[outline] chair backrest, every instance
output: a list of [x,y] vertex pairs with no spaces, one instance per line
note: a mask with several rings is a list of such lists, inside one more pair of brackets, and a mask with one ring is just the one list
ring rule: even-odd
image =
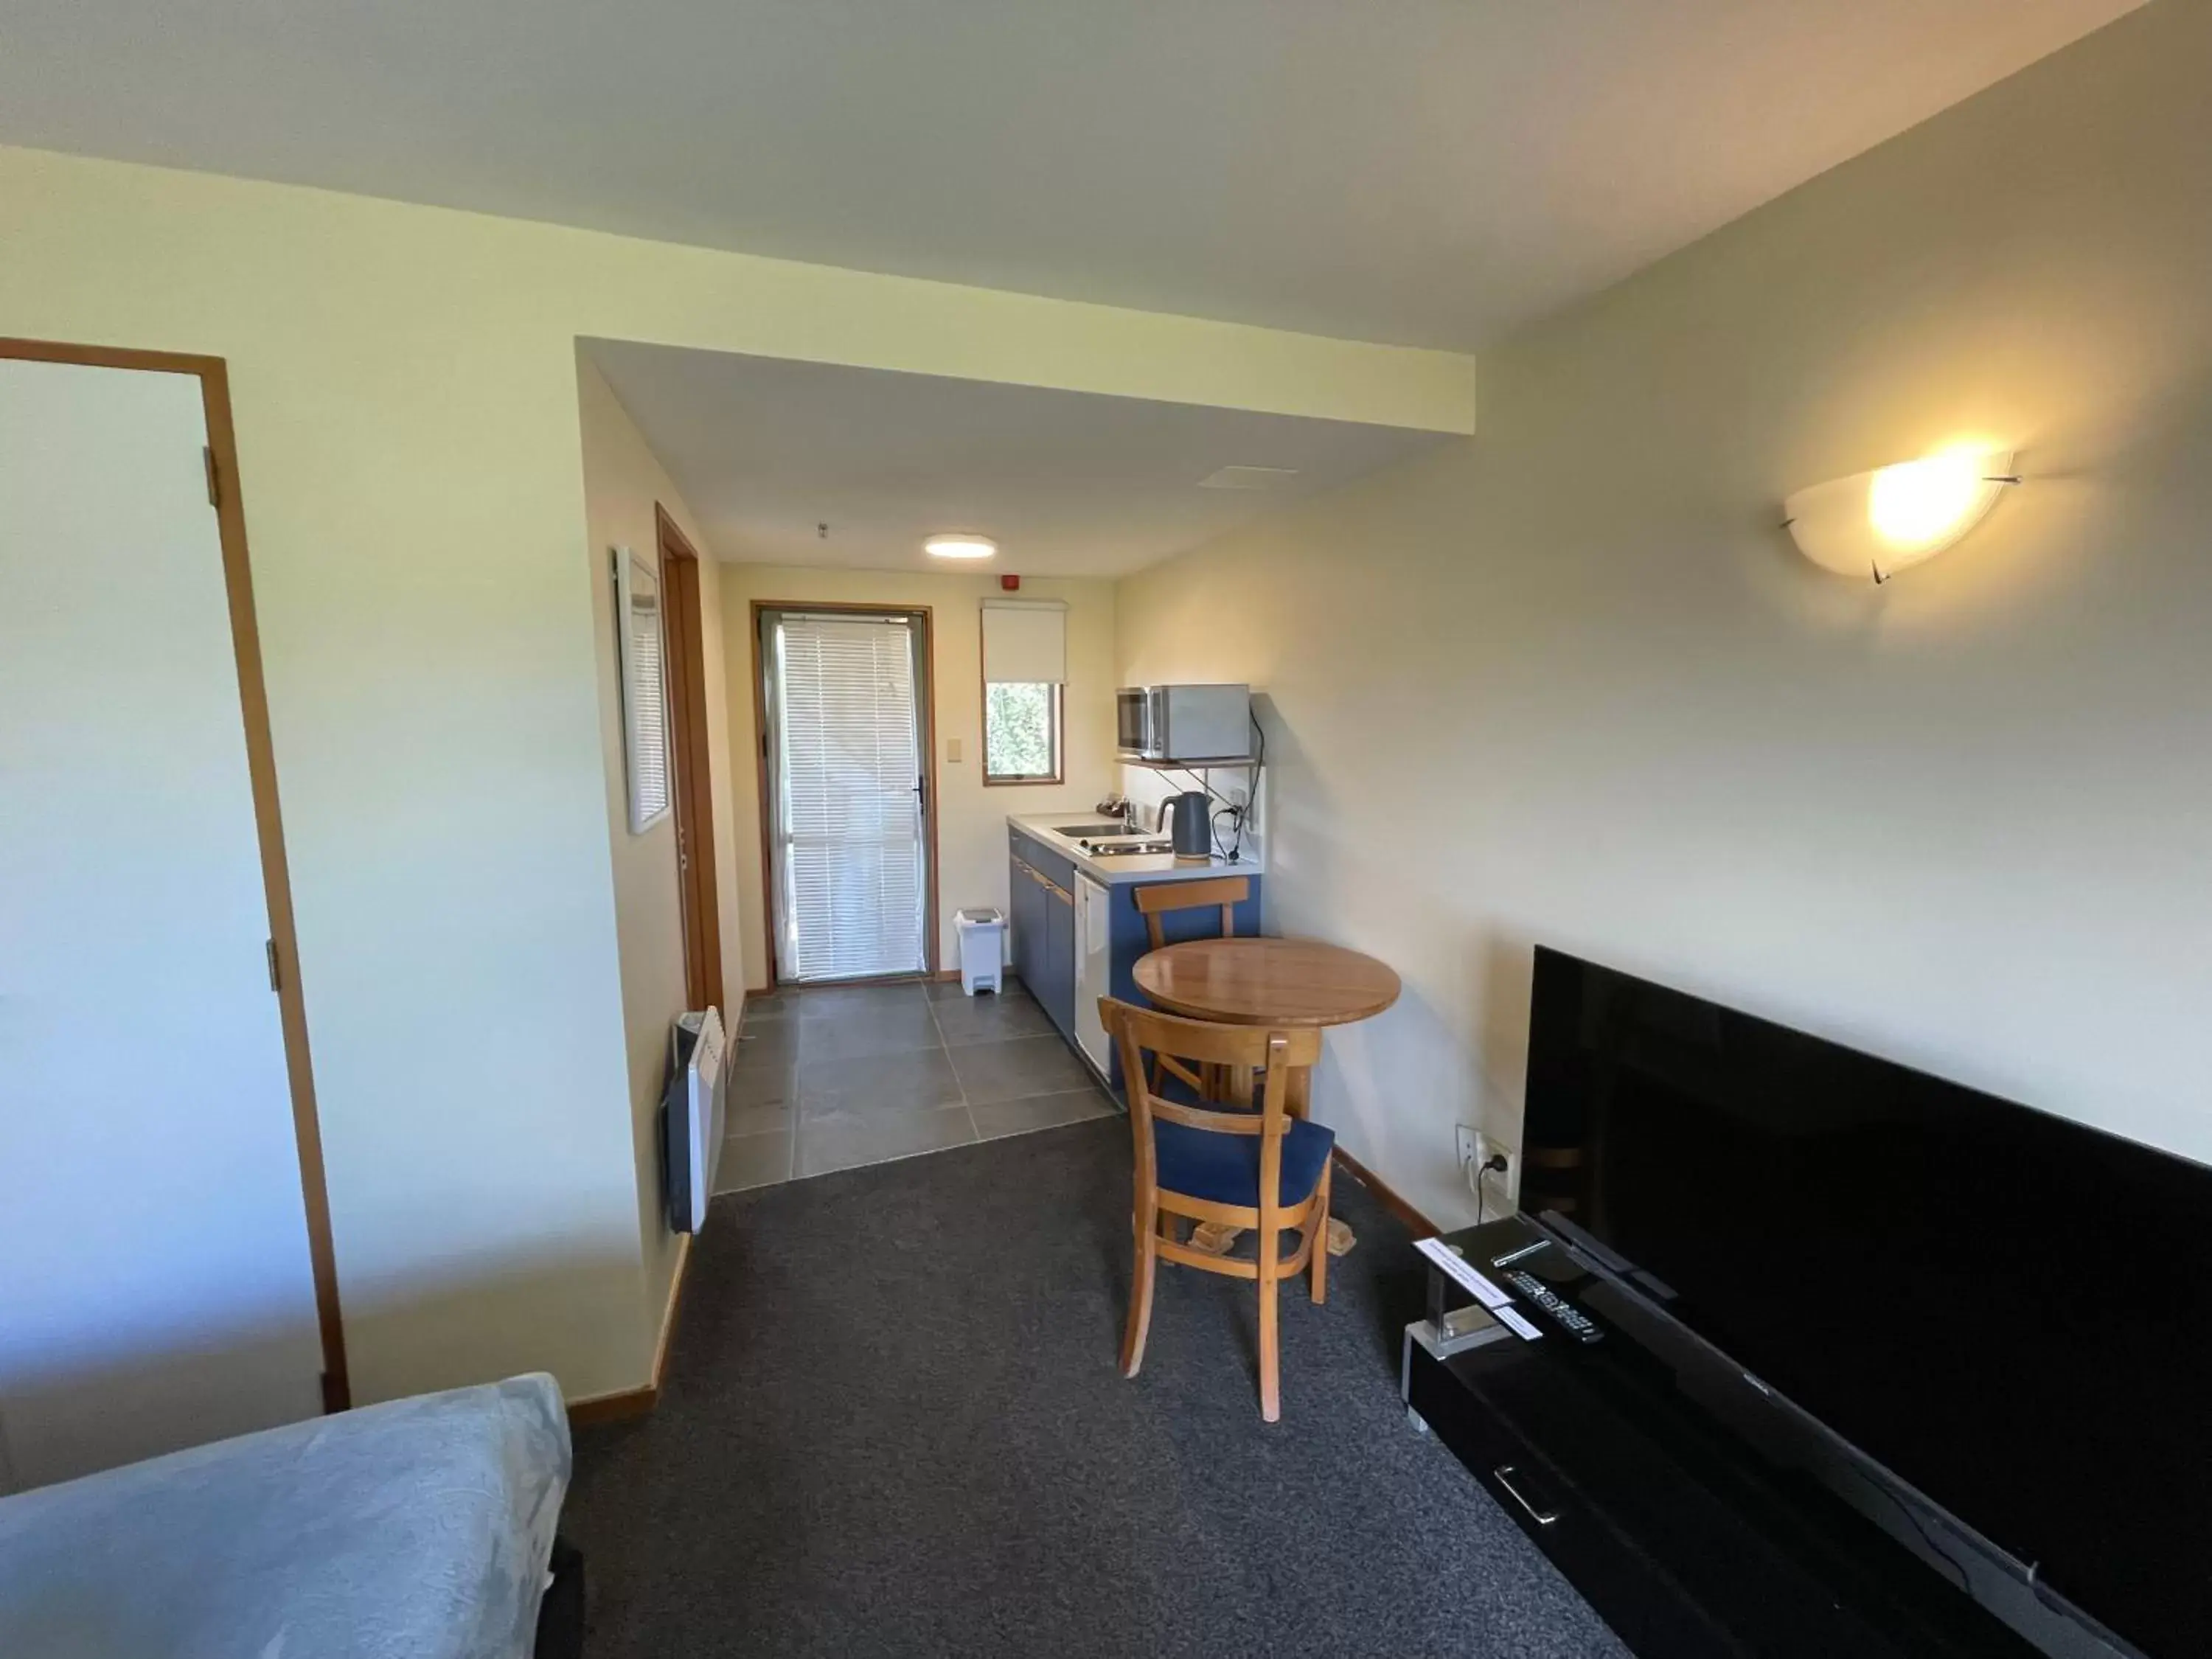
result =
[[[1276,1029],[1191,1020],[1140,1008],[1109,997],[1099,999],[1102,1022],[1119,1047],[1129,1103],[1139,1191],[1158,1186],[1152,1121],[1163,1120],[1213,1133],[1262,1137],[1260,1192],[1263,1213],[1276,1208],[1282,1137],[1289,1127],[1287,1097],[1290,1069],[1315,1065],[1320,1054],[1321,1033],[1313,1027]],[[1204,1093],[1203,1076],[1221,1074],[1224,1067],[1267,1071],[1259,1111],[1206,1108],[1165,1099],[1153,1092],[1143,1060],[1148,1051],[1172,1073]]]
[[1170,911],[1219,906],[1222,938],[1235,937],[1234,906],[1249,899],[1250,878],[1238,875],[1189,881],[1157,883],[1136,888],[1133,895],[1138,909],[1145,916],[1151,949],[1160,949],[1165,945],[1161,915]]

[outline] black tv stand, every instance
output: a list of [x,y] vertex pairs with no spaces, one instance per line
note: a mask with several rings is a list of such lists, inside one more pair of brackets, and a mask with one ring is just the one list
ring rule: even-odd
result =
[[[1615,1336],[1609,1357],[1551,1327],[1534,1342],[1454,1310],[1472,1303],[1432,1267],[1434,1319],[1407,1328],[1403,1384],[1410,1415],[1439,1437],[1638,1656],[1650,1659],[1781,1655],[1794,1659],[2036,1659],[2039,1651],[1824,1486],[1784,1474],[1680,1389],[1663,1367],[1619,1352],[1632,1346]],[[1543,1236],[1517,1218],[1447,1236],[1479,1265]]]

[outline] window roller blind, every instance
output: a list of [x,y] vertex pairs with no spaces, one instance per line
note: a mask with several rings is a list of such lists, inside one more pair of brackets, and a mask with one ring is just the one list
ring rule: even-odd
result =
[[987,683],[1066,684],[1066,606],[1059,602],[986,600],[982,608],[983,677]]

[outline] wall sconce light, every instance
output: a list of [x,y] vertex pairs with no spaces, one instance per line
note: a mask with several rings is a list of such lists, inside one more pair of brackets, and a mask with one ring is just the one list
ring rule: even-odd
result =
[[1807,488],[1786,498],[1784,524],[1804,556],[1829,570],[1854,577],[1869,574],[1877,585],[1951,547],[1985,517],[2005,487],[2021,482],[2012,469],[2013,451],[1960,447],[1923,459],[1893,465]]

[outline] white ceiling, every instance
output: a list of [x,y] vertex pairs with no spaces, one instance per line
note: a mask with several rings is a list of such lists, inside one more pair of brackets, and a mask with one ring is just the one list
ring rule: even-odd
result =
[[[1386,427],[624,343],[592,341],[586,346],[678,484],[716,556],[736,562],[838,565],[882,569],[979,568],[1033,575],[1115,576],[1175,554],[1285,503],[1452,439]],[[949,565],[921,552],[925,535],[954,530],[978,531],[1000,543],[1000,555],[987,567]],[[1199,483],[1227,465],[1293,470],[1264,490],[1202,488]]]
[[0,141],[277,179],[826,263],[1366,339],[1468,348],[1603,286],[2133,8],[2136,0],[7,0],[0,19]]

